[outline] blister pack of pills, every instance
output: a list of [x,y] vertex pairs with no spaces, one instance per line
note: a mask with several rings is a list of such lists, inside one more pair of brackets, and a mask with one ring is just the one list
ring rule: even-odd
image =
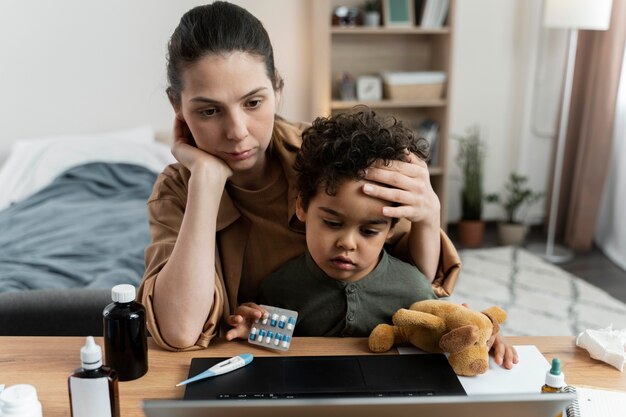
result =
[[259,305],[269,312],[268,317],[253,324],[248,338],[248,342],[254,344],[274,349],[285,350],[289,349],[294,329],[296,324],[298,313],[295,311],[264,305]]

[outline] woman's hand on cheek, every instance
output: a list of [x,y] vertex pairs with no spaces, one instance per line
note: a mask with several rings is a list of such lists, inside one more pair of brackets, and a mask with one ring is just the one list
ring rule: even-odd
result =
[[430,183],[430,177],[427,164],[415,155],[407,151],[407,157],[405,161],[393,161],[387,166],[381,161],[376,161],[367,171],[365,179],[387,185],[365,184],[364,193],[368,195],[398,204],[394,207],[385,207],[384,214],[389,217],[406,218],[413,223],[435,224],[439,228],[440,202]]
[[221,172],[226,179],[232,175],[232,171],[224,161],[198,148],[194,141],[190,130],[184,119],[177,115],[174,121],[173,134],[172,153],[176,160],[193,172],[204,167],[214,172]]
[[173,141],[171,149],[173,155],[179,162],[188,168],[193,164],[194,156],[199,151],[196,147],[189,128],[184,119],[177,114],[174,120],[173,133]]

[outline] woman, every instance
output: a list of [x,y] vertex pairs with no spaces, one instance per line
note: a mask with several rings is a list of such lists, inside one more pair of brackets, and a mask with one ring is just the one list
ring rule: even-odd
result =
[[[243,8],[222,1],[192,9],[183,16],[169,42],[167,95],[175,111],[173,154],[179,163],[167,167],[157,180],[148,204],[152,243],[146,248],[146,271],[138,296],[147,308],[149,329],[158,345],[171,350],[204,348],[218,334],[220,322],[235,323],[248,313],[245,308],[237,308],[240,300],[254,299],[261,280],[287,261],[303,253],[306,247],[303,227],[295,215],[294,171],[292,166],[300,143],[301,126],[288,123],[277,116],[283,82],[275,68],[271,42],[261,22]],[[392,250],[394,254],[414,263],[431,280],[438,295],[450,294],[461,267],[456,250],[440,229],[440,203],[430,184],[427,165],[410,153],[405,163],[370,169],[366,178],[382,185],[363,189],[364,193],[397,203],[392,207],[386,207],[383,215],[401,218]],[[237,315],[228,317],[237,309]]]

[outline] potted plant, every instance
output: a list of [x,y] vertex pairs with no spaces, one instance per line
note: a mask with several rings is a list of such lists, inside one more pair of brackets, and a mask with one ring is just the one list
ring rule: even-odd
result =
[[379,0],[367,0],[364,5],[364,17],[363,22],[364,26],[369,27],[376,27],[380,26],[380,4]]
[[542,193],[535,192],[527,186],[528,178],[515,172],[511,172],[504,188],[504,192],[501,194],[493,193],[486,196],[486,201],[500,204],[506,214],[506,220],[498,223],[498,232],[500,243],[504,245],[514,245],[519,246],[523,244],[528,229],[528,225],[524,223],[524,217],[521,213],[522,207],[528,207],[542,197]]
[[459,243],[466,247],[478,247],[482,245],[484,233],[484,222],[482,219],[483,201],[484,197],[483,190],[483,169],[486,150],[486,144],[481,140],[479,130],[476,125],[467,129],[467,134],[456,138],[459,142],[457,157],[457,161],[462,171],[461,208],[462,214],[458,226]]

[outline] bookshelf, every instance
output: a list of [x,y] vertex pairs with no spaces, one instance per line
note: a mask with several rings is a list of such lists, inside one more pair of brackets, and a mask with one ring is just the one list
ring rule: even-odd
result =
[[[416,129],[425,120],[435,121],[439,126],[436,160],[431,161],[429,168],[432,185],[441,202],[441,220],[443,229],[447,228],[446,211],[446,183],[448,171],[447,161],[449,133],[450,92],[455,0],[450,0],[448,17],[445,25],[440,27],[422,27],[415,25],[408,27],[393,27],[333,26],[331,22],[333,11],[340,6],[363,6],[365,0],[315,0],[312,4],[313,29],[312,48],[313,52],[312,85],[312,110],[315,115],[328,115],[349,110],[357,104],[366,104],[380,114],[391,114]],[[344,100],[340,98],[337,80],[341,74],[348,73],[354,80],[360,76],[378,74],[384,71],[401,72],[410,71],[440,71],[446,74],[443,95],[437,98],[414,100],[396,100],[385,98],[375,101]],[[414,3],[425,4],[428,0]]]

